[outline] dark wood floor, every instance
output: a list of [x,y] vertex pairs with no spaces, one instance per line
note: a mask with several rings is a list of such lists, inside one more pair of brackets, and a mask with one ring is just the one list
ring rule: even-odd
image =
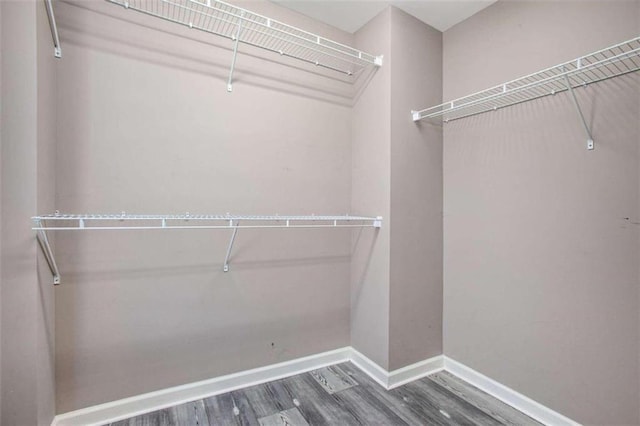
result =
[[352,364],[348,362],[307,373],[180,405],[113,423],[112,426],[201,425],[257,425],[261,426],[342,425],[540,425],[536,421],[446,372],[440,372],[389,391],[385,390]]

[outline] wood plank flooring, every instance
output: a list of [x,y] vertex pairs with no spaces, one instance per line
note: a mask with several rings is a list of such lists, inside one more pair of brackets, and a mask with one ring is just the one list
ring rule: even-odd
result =
[[283,379],[176,406],[113,423],[110,426],[245,426],[372,425],[386,426],[405,425],[517,425],[525,426],[541,425],[527,416],[456,377],[443,371],[392,390],[386,391],[351,363],[347,362]]

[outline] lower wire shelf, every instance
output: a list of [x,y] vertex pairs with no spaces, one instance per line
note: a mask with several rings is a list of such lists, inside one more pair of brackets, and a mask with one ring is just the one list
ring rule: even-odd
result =
[[34,224],[33,229],[36,233],[39,244],[42,249],[53,277],[54,284],[59,284],[61,280],[59,270],[47,235],[47,231],[68,231],[149,230],[188,229],[230,229],[232,233],[223,268],[224,272],[229,272],[229,261],[238,229],[289,228],[364,228],[369,227],[380,228],[382,224],[382,217],[350,216],[351,215],[335,216],[329,215],[319,216],[315,215],[303,216],[294,215],[290,216],[274,215],[269,216],[247,215],[193,215],[189,213],[178,215],[133,215],[124,213],[118,214],[65,214],[57,213],[32,217]]

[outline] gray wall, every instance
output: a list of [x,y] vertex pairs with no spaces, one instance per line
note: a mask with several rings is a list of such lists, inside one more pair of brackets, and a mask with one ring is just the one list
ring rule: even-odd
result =
[[[3,243],[2,238],[3,223],[0,217],[0,423],[2,420],[3,392],[3,387],[2,372],[3,368],[2,357],[2,332],[3,328],[2,323],[2,287],[2,263],[4,259],[2,255],[2,247]],[[2,7],[0,4],[0,49],[4,50],[3,38],[3,30]],[[3,88],[5,84],[3,78],[3,74],[2,55],[0,55],[0,94],[3,94]],[[0,127],[0,178],[2,175],[3,164],[2,157],[2,145],[3,133]],[[0,124],[4,118],[3,107],[3,96],[0,96]],[[3,189],[0,179],[0,212],[2,211],[3,197],[2,198]]]
[[[65,52],[58,74],[57,208],[65,212],[147,213],[344,214],[350,211],[351,183],[351,109],[354,87],[332,73],[300,70],[297,62],[273,63],[281,57],[244,47],[238,57],[233,94],[225,92],[232,42],[202,34],[103,2],[65,3],[56,4]],[[63,282],[56,290],[56,360],[58,413],[99,403],[304,356],[349,345],[351,230],[240,230],[234,247],[230,273],[221,272],[230,232],[214,231],[67,233],[56,235],[57,254]],[[247,4],[252,9],[350,44],[353,37],[266,2]],[[374,232],[370,228],[362,233],[365,240]]]
[[440,104],[442,94],[442,33],[432,28],[397,8],[391,8],[391,101],[390,105],[391,135],[390,161],[391,167],[391,215],[389,223],[391,231],[390,268],[390,314],[389,371],[442,354],[442,126],[412,122],[410,108],[423,104]]
[[[576,91],[597,142],[595,151],[586,151],[584,134],[567,93],[450,123],[444,127],[444,344],[445,354],[580,422],[591,424],[638,424],[640,396],[638,374],[639,292],[639,191],[638,166],[640,99],[638,75],[629,75]],[[444,99],[449,99],[486,88],[638,35],[640,2],[612,2],[499,2],[444,33]]]
[[352,261],[351,342],[356,349],[387,370],[394,370],[442,353],[442,134],[440,126],[417,126],[411,119],[408,106],[426,101],[441,102],[441,33],[395,7],[388,7],[355,34],[357,47],[368,51],[383,52],[385,64],[364,84],[353,108],[352,157],[352,210],[363,213],[367,211],[383,212],[385,223],[376,235],[366,236],[356,234]]
[[384,55],[384,64],[366,82],[353,108],[352,129],[352,179],[351,208],[352,212],[364,214],[368,210],[384,217],[383,227],[374,234],[356,233],[353,240],[353,253],[351,265],[351,345],[383,368],[389,368],[389,309],[390,277],[390,191],[391,187],[390,138],[390,79],[391,75],[390,38],[390,19],[391,9],[387,8],[368,23],[355,34],[356,47],[368,51],[374,51]]
[[[56,184],[56,122],[57,118],[56,97],[57,90],[56,81],[56,73],[59,60],[54,57],[54,48],[44,1],[36,1],[37,15],[37,93],[38,97],[37,112],[37,213],[48,212],[55,210]],[[55,297],[52,276],[42,251],[38,248],[38,287],[39,294],[37,312],[37,339],[36,354],[38,385],[38,423],[48,425],[56,411],[55,399]]]
[[[57,3],[65,60],[54,63],[43,3],[0,3],[2,119],[0,163],[0,294],[0,423],[49,424],[55,408],[59,412],[350,345],[390,371],[441,353],[443,328],[445,354],[579,421],[593,424],[640,423],[640,269],[639,103],[638,76],[622,77],[578,91],[596,138],[596,151],[586,152],[580,126],[566,94],[451,123],[442,128],[436,124],[411,122],[408,110],[479,90],[638,34],[640,4],[621,2],[500,2],[446,32],[441,45],[441,34],[395,8],[388,8],[352,36],[266,2],[245,2],[247,7],[385,57],[385,66],[352,83],[321,70],[301,71],[297,63],[243,46],[239,57],[233,95],[225,92],[231,44],[101,2]],[[380,231],[240,231],[229,273],[220,271],[229,233],[192,231],[60,234],[54,238],[64,283],[55,290],[55,315],[50,274],[32,236],[30,216],[56,209],[69,212],[191,213],[208,212],[306,214],[343,213],[384,215]],[[444,260],[442,252],[442,172],[444,176]],[[440,320],[444,264],[444,325]]]
[[43,2],[2,2],[0,6],[2,54],[2,101],[1,204],[2,208],[0,242],[2,247],[0,284],[1,290],[1,373],[0,378],[1,424],[21,425],[50,424],[55,411],[53,356],[53,296],[52,283],[42,256],[38,254],[30,219],[41,208],[51,208],[54,191],[52,176],[53,152],[55,129],[55,110],[52,106],[54,89],[53,50]]
[[[2,253],[2,247],[3,243],[2,238],[3,223],[0,217],[0,423],[2,420],[3,392],[3,376],[2,372],[3,368],[2,357],[2,332],[3,328],[2,313],[2,264],[4,260]],[[3,30],[2,7],[0,4],[0,49],[4,50],[3,38]],[[2,55],[0,55],[0,94],[3,94],[3,88],[5,84],[3,78],[3,74]],[[2,175],[3,164],[2,157],[2,147],[3,133],[0,127],[0,178]],[[3,107],[3,96],[0,96],[0,124],[4,118]],[[0,179],[0,212],[2,211],[3,197],[2,198],[3,188]]]

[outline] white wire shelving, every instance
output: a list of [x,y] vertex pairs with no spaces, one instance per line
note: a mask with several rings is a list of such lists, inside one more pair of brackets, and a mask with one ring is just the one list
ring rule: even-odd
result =
[[227,90],[232,92],[232,80],[238,46],[239,42],[250,45],[321,67],[336,71],[351,76],[355,76],[368,66],[382,66],[383,57],[367,53],[239,7],[217,0],[106,0],[112,3],[197,30],[231,39],[234,43],[231,67]]
[[233,230],[225,259],[223,269],[227,273],[229,269],[229,261],[236,236],[239,229],[290,228],[363,228],[369,227],[378,228],[382,227],[382,217],[349,216],[351,215],[337,216],[291,216],[273,215],[269,216],[223,215],[195,215],[187,213],[182,215],[135,215],[123,213],[119,214],[65,214],[57,213],[32,217],[34,223],[33,230],[37,232],[37,237],[53,276],[54,284],[60,284],[60,275],[47,234],[50,231],[104,231],[115,230],[119,231],[134,230],[221,229]]
[[588,136],[588,148],[593,150],[593,139],[573,92],[575,88],[586,87],[587,85],[640,70],[640,36],[578,58],[470,95],[449,101],[439,105],[411,112],[414,121],[431,118],[442,117],[445,122],[451,121],[518,104],[568,90],[577,109]]

